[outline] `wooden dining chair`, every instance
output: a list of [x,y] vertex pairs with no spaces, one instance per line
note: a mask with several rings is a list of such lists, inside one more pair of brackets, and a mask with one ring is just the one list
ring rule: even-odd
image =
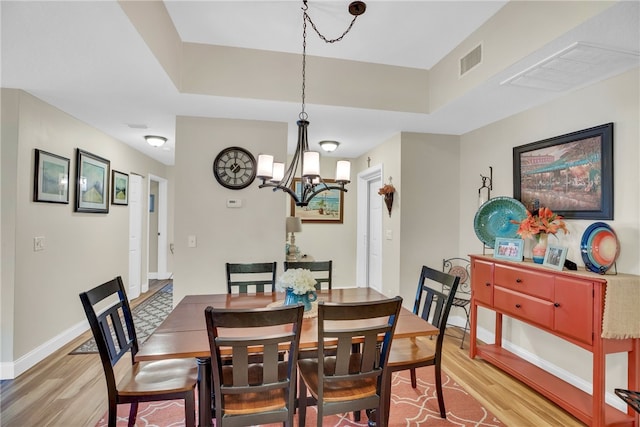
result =
[[[304,305],[272,308],[248,309],[218,309],[211,307],[205,308],[205,316],[211,353],[213,394],[216,426],[246,426],[282,422],[287,426],[292,427],[295,407],[298,350],[304,310]],[[281,356],[283,347],[288,349],[285,360]]]
[[226,263],[226,272],[228,293],[248,293],[250,288],[254,292],[263,292],[267,291],[274,292],[275,289],[277,262],[270,262],[268,263]]
[[[185,399],[185,426],[195,426],[195,387],[197,383],[197,366],[194,359],[171,359],[149,362],[135,362],[135,356],[138,351],[138,343],[130,307],[121,277],[118,277],[81,294],[80,298],[94,337],[101,359],[108,389],[108,427],[116,427],[117,404],[131,403],[128,422],[129,427],[135,424],[139,402]],[[131,355],[131,364],[120,381],[116,381],[114,366],[128,351]],[[108,300],[110,306],[104,307],[103,300]]]
[[[417,388],[416,368],[427,366],[435,366],[436,390],[441,418],[446,418],[446,413],[442,389],[441,370],[442,349],[448,316],[454,299],[460,278],[423,265],[418,283],[413,312],[439,329],[439,333],[435,341],[430,337],[401,338],[393,341],[389,355],[385,380],[387,386],[384,390],[390,390],[392,376],[394,372],[410,369],[411,384],[413,388]],[[381,416],[388,420],[389,412],[388,405]],[[443,287],[451,290],[443,294]]]
[[[315,358],[299,359],[298,364],[300,376],[298,397],[299,425],[304,425],[309,392],[318,405],[317,426],[323,426],[323,416],[365,410],[381,410],[385,384],[383,380],[387,364],[388,354],[396,324],[401,308],[402,298],[398,296],[390,299],[370,302],[338,303],[318,302],[318,348]],[[362,342],[358,352],[354,352],[353,341]],[[327,348],[336,348],[332,355],[327,355]],[[384,423],[377,426],[385,427]]]
[[291,268],[307,269],[311,271],[317,281],[316,288],[317,290],[326,289],[332,289],[332,260],[327,261],[292,262],[284,261],[284,267],[285,271]]

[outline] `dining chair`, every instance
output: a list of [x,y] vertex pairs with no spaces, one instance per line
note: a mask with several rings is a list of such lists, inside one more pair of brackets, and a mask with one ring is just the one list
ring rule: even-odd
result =
[[230,294],[235,292],[240,293],[248,293],[250,288],[254,292],[263,292],[267,291],[274,292],[275,288],[277,262],[269,262],[267,263],[226,263],[226,272],[228,292]]
[[[386,385],[385,390],[390,390],[392,375],[396,372],[409,369],[412,389],[417,387],[416,368],[427,366],[435,366],[436,390],[441,418],[446,418],[446,413],[442,389],[441,368],[442,349],[448,316],[457,290],[460,278],[423,265],[418,283],[413,312],[440,330],[435,341],[430,337],[401,338],[393,341],[389,354],[385,380]],[[388,420],[389,412],[388,405],[381,416]],[[442,293],[443,286],[451,290],[446,293]]]
[[[320,301],[318,305],[318,346],[315,358],[299,359],[298,365],[300,377],[298,398],[299,426],[305,424],[308,391],[317,404],[317,426],[323,426],[323,416],[365,410],[381,411],[385,384],[383,380],[389,351],[398,317],[401,309],[402,298],[398,296],[394,298],[370,302],[334,303]],[[362,344],[355,353],[352,344],[355,340]],[[335,348],[331,355],[327,355],[326,348]],[[385,423],[378,423],[378,426],[385,427]]]
[[[293,417],[295,412],[297,365],[298,352],[304,309],[302,304],[273,308],[245,309],[219,309],[207,306],[205,314],[212,364],[212,372],[213,396],[216,426],[246,426],[279,422],[283,422],[285,426],[293,426]],[[283,346],[288,349],[286,359],[282,359],[281,355]]]
[[298,261],[284,261],[284,271],[290,268],[298,268],[310,270],[316,279],[317,282],[316,287],[317,290],[326,289],[332,290],[332,260],[327,261],[310,261],[306,262]]
[[[138,351],[138,343],[131,310],[121,277],[119,276],[79,295],[94,337],[102,363],[108,390],[108,427],[116,427],[117,404],[131,403],[128,422],[129,427],[135,424],[139,402],[185,399],[185,426],[195,426],[195,387],[197,383],[197,367],[195,359],[170,359],[146,362],[135,362],[135,356]],[[118,370],[118,376],[121,380],[117,382],[113,367],[128,351],[131,355],[131,364],[123,374]],[[105,308],[105,299],[111,304]]]
[[[470,316],[471,288],[470,277],[470,261],[464,258],[454,257],[455,258],[443,259],[443,266],[442,271],[454,276],[458,276],[460,278],[458,288],[451,306],[460,308],[464,311],[466,316],[465,325],[463,329],[463,335],[461,339],[460,347],[462,350],[467,332],[469,328]],[[443,291],[447,293],[451,290],[445,285],[443,285]]]

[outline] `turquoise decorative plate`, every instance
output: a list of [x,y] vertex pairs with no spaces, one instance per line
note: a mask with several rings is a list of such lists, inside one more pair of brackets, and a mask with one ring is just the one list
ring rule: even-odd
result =
[[497,237],[510,238],[517,238],[518,224],[511,223],[511,219],[519,222],[527,217],[527,211],[524,205],[519,201],[512,197],[494,197],[481,205],[475,215],[474,222],[474,227],[477,237],[488,247],[493,248]]

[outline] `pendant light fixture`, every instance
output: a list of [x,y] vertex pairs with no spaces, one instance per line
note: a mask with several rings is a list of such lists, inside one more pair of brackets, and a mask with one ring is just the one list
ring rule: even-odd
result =
[[[350,182],[350,162],[343,160],[337,162],[335,183],[326,184],[320,175],[320,152],[309,151],[307,128],[309,124],[308,115],[305,111],[306,57],[306,39],[307,21],[311,25],[320,38],[327,43],[333,43],[341,40],[352,28],[358,16],[362,15],[366,9],[366,4],[360,0],[350,3],[348,11],[354,17],[347,29],[337,39],[328,39],[319,32],[307,12],[308,8],[307,0],[303,0],[303,35],[302,58],[302,106],[297,123],[298,129],[297,146],[291,163],[285,172],[285,163],[275,162],[272,155],[262,154],[258,156],[257,178],[262,180],[259,188],[271,187],[274,191],[282,190],[291,196],[297,206],[307,206],[312,198],[325,190],[338,190],[346,192],[345,185]],[[300,170],[300,188],[290,188],[299,166]]]

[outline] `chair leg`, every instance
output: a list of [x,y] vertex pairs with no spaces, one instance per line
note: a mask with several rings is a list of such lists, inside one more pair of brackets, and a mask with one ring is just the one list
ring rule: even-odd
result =
[[439,407],[441,418],[446,419],[446,413],[443,393],[442,384],[441,371],[441,367],[439,363],[436,363],[435,368],[435,374],[436,386],[437,396]]
[[417,388],[417,383],[416,372],[415,368],[411,368],[410,370],[411,384],[413,389]]
[[129,427],[134,427],[137,415],[138,407],[138,402],[132,402],[130,407],[130,411],[129,415],[128,424]]
[[108,416],[108,427],[116,427],[117,419],[117,404],[113,401],[109,401]]
[[298,381],[299,381],[298,406],[298,425],[301,427],[305,427],[306,416],[307,394],[307,389],[303,379],[299,377]]
[[195,404],[194,391],[190,391],[185,394],[185,427],[195,427]]

